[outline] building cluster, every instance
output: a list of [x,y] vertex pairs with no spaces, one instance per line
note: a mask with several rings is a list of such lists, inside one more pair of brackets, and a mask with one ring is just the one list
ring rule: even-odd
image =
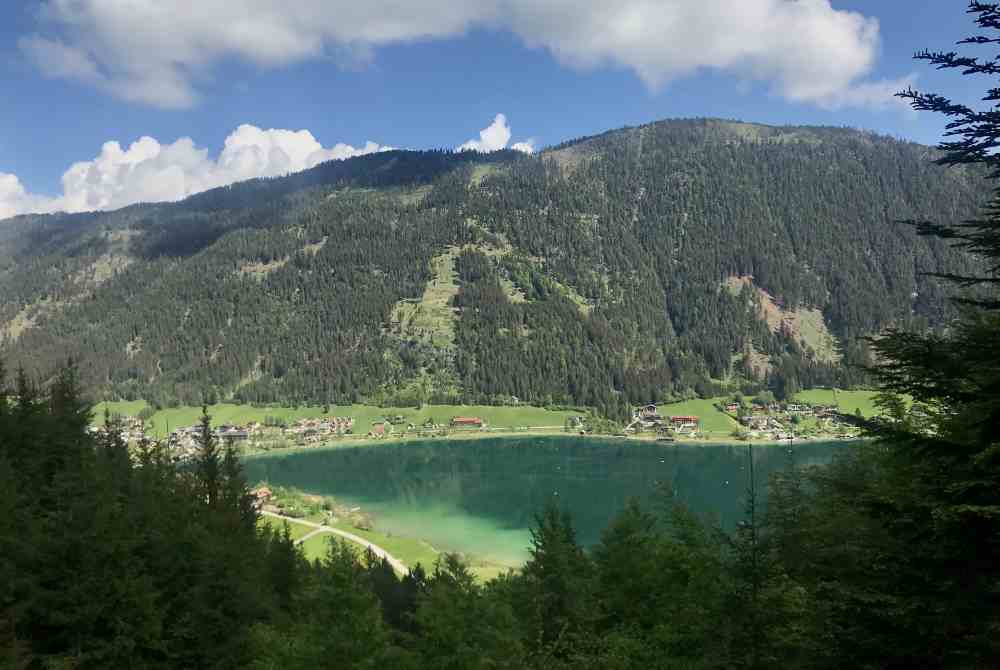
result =
[[[197,451],[201,434],[201,425],[194,425],[173,430],[167,437],[166,444],[179,458],[183,459],[191,456]],[[215,428],[212,433],[216,440],[221,443],[235,443],[248,441],[263,430],[262,426],[256,423],[252,423],[247,426],[222,425]]]
[[284,434],[292,437],[301,443],[311,443],[320,442],[331,437],[352,434],[355,420],[351,417],[333,417],[331,418],[303,419],[297,422],[291,427],[283,429]]
[[[332,436],[349,434],[353,431],[354,421],[352,417],[333,417],[318,419],[303,419],[288,427],[267,427],[257,422],[252,422],[244,426],[222,425],[213,429],[213,434],[220,442],[242,442],[257,439],[267,432],[271,432],[292,438],[301,443],[316,442]],[[167,445],[182,450],[195,447],[201,431],[199,424],[194,426],[179,428],[170,433]]]
[[727,403],[725,407],[726,412],[737,417],[741,426],[748,431],[749,437],[781,440],[793,438],[795,434],[794,427],[797,418],[814,417],[819,420],[822,427],[827,430],[833,430],[842,423],[838,407],[829,405],[812,405],[791,403],[785,404],[773,403],[765,405],[754,404],[748,407],[743,407],[736,403]]
[[[127,442],[137,442],[145,437],[145,425],[143,421],[136,417],[120,416],[116,416],[117,424],[119,428],[122,439]],[[93,434],[103,433],[109,429],[109,426],[100,425],[89,427],[89,431]]]
[[400,428],[403,434],[413,431],[420,433],[436,433],[447,429],[474,430],[483,430],[487,429],[487,424],[481,417],[463,416],[454,416],[447,425],[438,424],[429,418],[419,427],[412,423],[408,423],[402,415],[394,417],[386,417],[382,420],[374,422],[367,436],[375,438],[381,438],[395,433],[399,425],[406,424],[405,429]]
[[655,404],[649,404],[635,409],[630,422],[623,431],[627,434],[632,434],[640,432],[649,431],[665,434],[684,436],[693,436],[698,434],[700,423],[699,416],[687,415],[662,416]]

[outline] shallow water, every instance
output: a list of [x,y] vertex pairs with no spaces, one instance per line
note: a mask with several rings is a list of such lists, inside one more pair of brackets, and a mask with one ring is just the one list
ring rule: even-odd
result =
[[[658,490],[669,489],[701,515],[713,517],[730,529],[741,518],[749,477],[747,445],[701,446],[571,437],[567,436],[433,441],[271,454],[246,459],[245,464],[250,480],[296,487],[307,492],[332,496],[344,504],[358,505],[375,516],[378,530],[426,540],[439,550],[461,551],[515,566],[526,559],[530,528],[536,513],[552,498],[571,512],[581,543],[594,544],[607,524],[631,497],[653,505]],[[814,465],[828,462],[843,443],[812,443],[793,446],[757,446],[752,449],[756,480],[762,490],[770,474],[790,465]]]

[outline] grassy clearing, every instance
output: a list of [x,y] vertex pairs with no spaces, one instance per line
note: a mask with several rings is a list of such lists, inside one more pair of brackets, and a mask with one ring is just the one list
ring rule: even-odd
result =
[[701,433],[722,434],[728,435],[738,426],[737,422],[714,405],[724,399],[718,398],[711,399],[695,399],[660,406],[659,411],[662,416],[685,415],[699,416]]
[[[356,528],[346,521],[338,521],[328,525],[333,528],[347,532],[362,538],[382,548],[411,568],[419,563],[430,570],[439,555],[430,545],[420,540],[387,534],[376,531],[367,531]],[[328,543],[331,539],[343,539],[329,532],[315,535],[300,545],[308,560],[320,559],[326,555]],[[299,539],[316,529],[304,524],[288,521],[294,539]],[[282,524],[282,520],[264,517],[261,523]]]
[[838,363],[841,357],[837,350],[837,344],[836,340],[829,330],[822,314],[818,309],[809,309],[801,308],[792,312],[792,330],[797,333],[806,346],[815,352],[818,360],[830,363]]
[[258,261],[245,263],[238,269],[238,274],[242,276],[249,277],[258,281],[262,281],[270,274],[286,266],[291,257],[285,256],[285,257],[264,263]]
[[329,540],[334,536],[328,533],[318,534],[307,540],[300,545],[304,555],[308,561],[322,560],[326,554]]
[[[260,407],[224,403],[209,406],[208,411],[212,418],[212,425],[245,425],[252,422],[263,422],[265,417],[275,417],[290,424],[301,419],[340,416],[352,416],[355,420],[355,434],[365,435],[370,425],[386,416],[403,416],[406,422],[419,425],[430,419],[436,423],[447,424],[453,416],[479,416],[492,428],[548,427],[561,429],[567,417],[581,413],[573,411],[554,411],[532,406],[503,407],[470,405],[426,405],[421,409],[388,407],[384,408],[368,405],[330,406],[326,412],[319,406],[281,407]],[[171,429],[197,424],[201,415],[201,407],[179,407],[160,410],[150,418],[152,436],[159,438],[165,437]],[[111,412],[127,416],[136,416],[148,405],[143,401],[130,402],[104,402],[94,407],[94,424],[101,424],[106,406]]]
[[425,287],[424,292],[419,301],[402,301],[396,304],[392,317],[393,328],[403,335],[413,338],[425,338],[436,347],[450,347],[454,344],[456,314],[451,302],[458,292],[457,274],[455,270],[455,260],[459,252],[458,247],[450,247],[447,252],[432,259],[432,277]]
[[469,185],[472,187],[479,187],[484,177],[496,173],[500,172],[500,166],[493,164],[478,164],[473,167]]
[[818,360],[836,364],[840,359],[836,340],[829,330],[821,311],[815,308],[800,307],[794,310],[786,310],[777,305],[770,294],[755,285],[751,276],[737,277],[733,276],[725,280],[722,284],[735,296],[739,295],[744,286],[749,285],[755,290],[760,300],[761,316],[775,333],[785,327],[804,345],[815,353]]
[[844,413],[853,414],[859,408],[864,417],[871,417],[880,414],[879,408],[875,405],[874,400],[878,392],[865,390],[848,391],[833,389],[813,389],[800,392],[795,396],[795,400],[806,403],[817,404],[835,405]]
[[332,527],[354,534],[384,549],[409,567],[413,567],[418,563],[422,564],[425,568],[430,569],[438,557],[438,552],[425,542],[420,540],[406,537],[391,535],[376,531],[367,531],[354,528],[350,523],[343,521],[333,522]]
[[[365,531],[357,529],[346,523],[336,522],[332,527],[349,532],[371,542],[387,551],[410,568],[414,567],[419,563],[430,573],[440,553],[424,541],[400,536],[389,535],[375,531]],[[507,572],[510,567],[467,555],[465,559],[470,570],[479,580],[485,582]],[[323,558],[326,554],[329,541],[341,539],[330,533],[315,535],[300,545],[306,558],[311,561]]]
[[105,402],[99,403],[93,408],[94,420],[95,423],[102,423],[106,408],[112,415],[117,414],[124,416],[137,416],[147,405],[146,401],[139,400],[137,401],[127,401]]
[[[314,530],[313,528],[303,524],[288,521],[290,535],[293,540],[298,540]],[[280,533],[285,522],[284,520],[266,516],[260,516],[259,525],[269,527]]]

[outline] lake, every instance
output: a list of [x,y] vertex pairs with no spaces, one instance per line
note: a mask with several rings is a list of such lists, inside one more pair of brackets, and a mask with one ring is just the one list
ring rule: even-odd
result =
[[[659,443],[560,436],[426,441],[269,454],[247,458],[244,463],[250,481],[295,487],[309,493],[328,495],[347,505],[356,505],[375,516],[377,530],[426,540],[440,551],[465,552],[513,566],[525,561],[533,517],[552,499],[571,512],[581,543],[588,546],[599,540],[601,531],[630,498],[652,503],[657,490],[669,489],[698,513],[713,517],[730,529],[742,516],[749,471],[747,445],[698,445],[678,443]],[[754,471],[762,490],[770,474],[794,464],[811,465],[827,463],[844,442],[753,447]]]

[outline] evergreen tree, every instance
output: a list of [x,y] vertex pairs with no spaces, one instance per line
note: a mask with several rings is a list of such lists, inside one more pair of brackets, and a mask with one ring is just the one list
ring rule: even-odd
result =
[[536,518],[536,525],[531,531],[530,556],[513,586],[516,599],[516,613],[524,631],[524,638],[531,654],[536,656],[539,664],[570,662],[579,655],[585,655],[592,642],[596,613],[593,597],[594,587],[594,570],[592,561],[580,546],[569,514],[559,509],[553,501]]
[[220,469],[222,483],[221,488],[221,497],[224,508],[231,511],[237,521],[238,526],[244,533],[254,534],[259,516],[256,506],[256,500],[250,489],[234,446],[232,441],[228,441],[224,448]]
[[[913,221],[920,233],[948,240],[982,260],[984,272],[939,275],[967,290],[958,300],[969,307],[947,335],[926,335],[896,330],[872,342],[882,361],[877,370],[886,390],[908,396],[925,409],[926,419],[888,423],[874,430],[886,447],[886,476],[870,505],[889,533],[906,543],[907,553],[899,557],[901,571],[908,575],[911,584],[901,594],[906,607],[921,612],[920,638],[908,653],[944,665],[975,664],[1000,655],[995,632],[1000,626],[1000,595],[994,586],[1000,581],[1000,430],[1000,301],[997,297],[1000,264],[1000,193],[999,189],[980,217],[959,223]],[[901,94],[916,110],[937,112],[949,117],[947,137],[940,145],[942,165],[984,165],[993,179],[1000,177],[995,89],[990,89],[984,98],[992,107],[981,111],[936,94],[909,90]],[[924,51],[916,56],[942,69],[960,69],[964,75],[996,77],[997,59]],[[959,43],[990,46],[1000,44],[1000,7],[993,3],[970,2],[969,10],[982,32]]]
[[211,426],[211,418],[207,413],[207,407],[203,407],[198,438],[197,473],[205,501],[209,507],[214,507],[220,493],[221,473],[221,467],[217,441]]
[[456,555],[446,554],[439,558],[432,574],[428,576],[425,592],[420,598],[415,616],[416,634],[416,649],[420,655],[421,667],[445,668],[449,670],[484,670],[494,668],[511,670],[524,667],[521,641],[518,637],[513,613],[508,604],[477,584],[474,576]]

